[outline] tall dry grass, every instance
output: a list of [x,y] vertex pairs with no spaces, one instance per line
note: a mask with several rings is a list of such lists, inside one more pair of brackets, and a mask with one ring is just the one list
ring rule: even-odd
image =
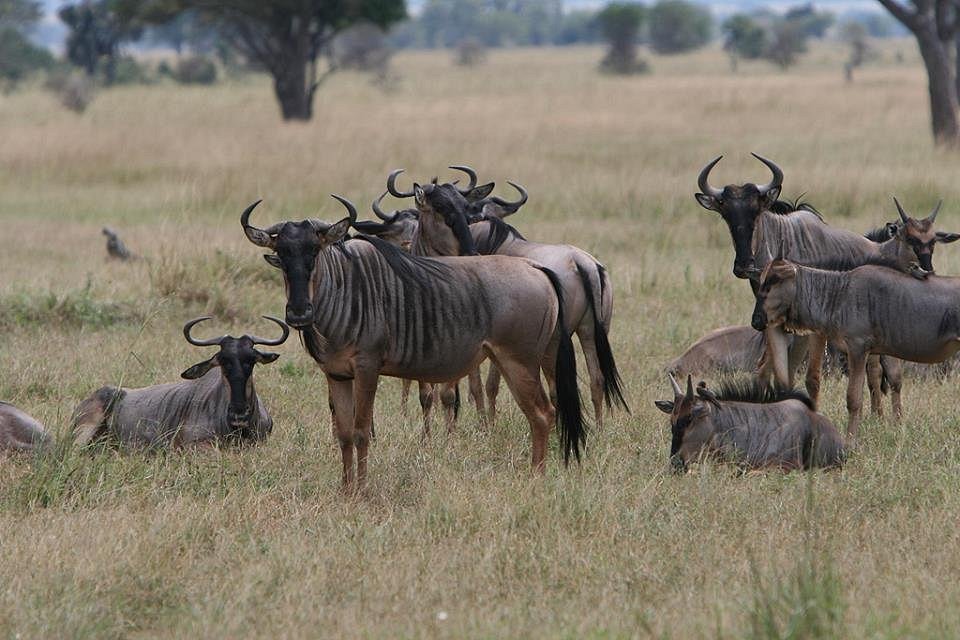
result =
[[[842,51],[823,46],[787,75],[753,64],[730,76],[720,51],[653,60],[654,75],[622,79],[596,74],[599,49],[492,52],[486,65],[464,70],[442,53],[398,55],[399,87],[385,95],[359,76],[341,74],[323,88],[311,124],[282,124],[264,78],[206,88],[122,88],[102,93],[82,117],[66,112],[40,90],[0,97],[0,393],[63,433],[73,406],[101,383],[140,385],[173,379],[199,356],[178,334],[187,317],[213,312],[226,332],[257,330],[259,314],[283,312],[282,284],[241,234],[236,218],[247,202],[264,197],[256,221],[343,215],[327,194],[338,192],[364,205],[380,192],[390,169],[406,166],[410,178],[429,178],[450,164],[470,163],[487,179],[520,181],[532,199],[514,223],[530,238],[575,243],[598,255],[613,275],[617,300],[612,338],[633,410],[591,436],[583,467],[561,470],[554,450],[546,478],[531,479],[526,423],[508,400],[497,427],[484,432],[468,408],[456,433],[420,444],[418,416],[400,417],[397,381],[381,383],[369,495],[346,501],[338,494],[338,453],[332,443],[322,377],[294,340],[280,348],[282,359],[255,372],[258,389],[276,419],[274,436],[259,448],[144,456],[105,450],[82,456],[63,447],[41,457],[0,459],[0,629],[12,637],[128,637],[132,636],[515,637],[949,637],[960,633],[959,440],[954,380],[906,384],[904,422],[870,419],[863,425],[860,451],[842,473],[738,476],[728,467],[706,465],[682,479],[666,473],[667,429],[651,401],[668,393],[659,367],[709,328],[747,321],[752,303],[746,285],[731,276],[732,252],[725,227],[692,200],[699,168],[717,154],[727,154],[712,178],[718,183],[767,179],[749,150],[776,159],[786,171],[785,195],[807,194],[833,224],[864,230],[894,216],[890,195],[920,211],[944,197],[943,227],[960,228],[957,156],[931,150],[923,74],[909,43],[898,42],[849,86],[842,83]],[[130,265],[106,261],[99,228],[114,226],[145,260]],[[823,411],[843,424],[842,381],[825,384]],[[942,273],[960,272],[960,254],[945,246],[935,256]],[[907,63],[894,63],[896,47],[906,52]]]

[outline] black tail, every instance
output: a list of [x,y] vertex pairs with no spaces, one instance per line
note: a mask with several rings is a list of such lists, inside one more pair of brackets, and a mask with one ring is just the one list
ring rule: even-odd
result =
[[571,452],[579,463],[581,450],[586,440],[586,427],[582,413],[581,401],[577,384],[577,370],[576,359],[571,338],[566,329],[564,317],[564,301],[562,285],[554,272],[544,267],[538,267],[548,278],[555,291],[558,303],[557,329],[559,336],[559,344],[556,363],[557,424],[565,465],[569,464]]
[[[594,291],[588,274],[578,263],[577,268],[594,321],[594,328],[595,344],[601,372],[603,378],[602,382],[605,402],[608,408],[612,408],[614,402],[629,413],[629,408],[623,396],[622,383],[603,323],[598,302],[594,296]],[[598,274],[601,284],[601,297],[602,293],[603,272],[602,267],[598,264]]]
[[453,409],[454,417],[454,421],[458,421],[461,405],[461,398],[460,393],[459,380],[455,386],[455,396]]

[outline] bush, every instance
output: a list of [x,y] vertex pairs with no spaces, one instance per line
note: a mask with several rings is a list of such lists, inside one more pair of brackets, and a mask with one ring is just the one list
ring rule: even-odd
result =
[[217,82],[217,68],[215,62],[204,56],[189,56],[178,61],[176,68],[173,74],[174,79],[181,84],[188,84],[211,85]]
[[663,54],[680,53],[702,47],[710,41],[712,29],[712,19],[708,10],[684,0],[661,0],[649,10],[648,17],[650,44],[654,51]]
[[51,68],[54,64],[54,59],[51,53],[45,49],[33,45],[25,36],[15,29],[9,28],[0,30],[0,88],[5,92],[12,91],[18,83],[24,80],[31,74],[37,71]]
[[136,59],[131,56],[123,56],[118,58],[114,64],[112,74],[112,84],[119,85],[142,84],[148,84],[153,81],[146,67],[140,64]]
[[762,57],[766,49],[767,43],[767,32],[749,16],[742,14],[732,15],[721,25],[724,33],[724,49],[732,56],[747,59],[757,59]]
[[597,22],[604,37],[609,43],[610,47],[600,66],[603,71],[620,74],[644,73],[649,69],[647,63],[637,58],[636,49],[636,42],[644,17],[644,10],[641,5],[615,2],[608,5],[597,14]]
[[77,113],[83,113],[89,105],[94,96],[94,85],[89,76],[82,72],[61,68],[51,71],[44,86],[57,96],[64,107]]
[[474,66],[483,62],[486,57],[486,49],[481,41],[475,38],[469,37],[461,40],[457,45],[455,51],[455,63],[462,66]]

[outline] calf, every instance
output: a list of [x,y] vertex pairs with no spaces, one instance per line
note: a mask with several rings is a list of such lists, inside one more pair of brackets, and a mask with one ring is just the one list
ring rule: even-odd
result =
[[670,460],[675,472],[685,472],[690,464],[705,456],[735,463],[746,469],[768,468],[772,467],[784,470],[840,467],[846,458],[842,438],[832,423],[824,416],[815,412],[811,400],[801,392],[777,390],[757,383],[743,384],[725,384],[716,395],[701,382],[694,393],[692,378],[688,376],[685,394],[672,374],[669,378],[674,394],[673,401],[656,401],[656,406],[671,417],[672,438]]
[[183,333],[189,343],[196,346],[219,346],[219,351],[211,358],[189,368],[181,374],[185,381],[134,389],[103,387],[82,402],[75,411],[73,429],[76,444],[84,445],[108,435],[127,446],[180,446],[220,440],[256,442],[265,439],[272,429],[272,420],[255,391],[252,376],[254,365],[272,363],[280,355],[257,351],[256,345],[277,346],[287,339],[290,330],[284,322],[269,316],[263,317],[278,324],[283,332],[279,339],[269,340],[247,335],[237,338],[226,336],[205,340],[191,338],[191,328],[210,316],[193,319],[184,326]]
[[0,451],[30,452],[48,445],[53,441],[43,425],[37,420],[10,404],[0,401]]

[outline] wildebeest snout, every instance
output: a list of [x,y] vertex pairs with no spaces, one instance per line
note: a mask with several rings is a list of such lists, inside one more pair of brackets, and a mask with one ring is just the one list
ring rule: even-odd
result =
[[310,325],[313,319],[314,311],[313,304],[307,301],[301,310],[294,309],[291,305],[287,305],[286,310],[286,321],[288,325],[295,327],[304,327]]

